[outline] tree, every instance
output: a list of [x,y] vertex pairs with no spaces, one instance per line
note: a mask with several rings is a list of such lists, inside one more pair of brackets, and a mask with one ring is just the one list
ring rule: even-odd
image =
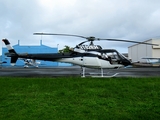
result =
[[59,53],[66,53],[70,52],[70,47],[66,45],[63,47],[66,47],[61,50],[59,50]]

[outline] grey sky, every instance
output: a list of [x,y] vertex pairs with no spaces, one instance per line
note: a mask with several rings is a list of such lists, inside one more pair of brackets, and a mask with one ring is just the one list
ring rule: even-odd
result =
[[[84,36],[93,36],[101,38],[109,38],[126,39],[139,41],[143,41],[152,38],[156,37],[160,37],[160,0],[0,0],[0,37],[9,39],[12,45],[16,45],[19,39],[21,45],[39,45],[39,41],[42,37],[33,35],[34,32],[64,33],[81,35]],[[56,47],[59,43],[59,49],[63,48],[66,45],[73,47],[84,40],[80,38],[65,37],[59,36],[42,36],[43,44],[53,47]],[[95,42],[105,48],[112,48],[116,49],[121,52],[127,52],[128,46],[133,45],[129,43],[117,42],[113,42],[104,41],[100,42]],[[0,47],[4,47],[3,42]]]

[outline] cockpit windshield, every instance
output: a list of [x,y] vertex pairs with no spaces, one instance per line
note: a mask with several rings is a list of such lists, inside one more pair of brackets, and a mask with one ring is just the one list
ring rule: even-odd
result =
[[119,64],[127,61],[128,63],[128,60],[125,56],[121,54],[117,51],[114,49],[106,49],[98,52],[101,52],[102,59],[103,58],[107,60],[111,61],[112,64]]

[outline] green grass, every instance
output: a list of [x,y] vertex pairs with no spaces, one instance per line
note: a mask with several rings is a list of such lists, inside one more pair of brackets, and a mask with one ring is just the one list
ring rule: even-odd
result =
[[4,77],[0,77],[0,120],[56,120],[54,119],[61,120],[105,120],[110,119],[137,120],[141,119],[144,120],[148,119],[153,120],[160,118],[160,78],[156,77],[157,78],[102,78],[104,79],[96,78],[63,77],[57,78],[36,78]]

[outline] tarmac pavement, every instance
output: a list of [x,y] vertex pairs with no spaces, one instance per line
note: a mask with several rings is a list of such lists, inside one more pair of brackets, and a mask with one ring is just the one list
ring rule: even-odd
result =
[[[44,68],[32,68],[14,67],[10,67],[0,68],[0,76],[7,77],[9,76],[14,77],[57,77],[64,76],[62,77],[69,76],[81,76],[82,71],[81,67],[75,66],[77,67],[62,67]],[[160,67],[153,68],[151,67],[144,67],[142,68],[129,68],[111,69],[104,69],[104,76],[111,76],[116,73],[118,73],[119,74],[115,76],[118,77],[160,77]],[[100,76],[100,69],[94,69],[86,68],[85,71],[85,76],[93,76],[95,75]]]

